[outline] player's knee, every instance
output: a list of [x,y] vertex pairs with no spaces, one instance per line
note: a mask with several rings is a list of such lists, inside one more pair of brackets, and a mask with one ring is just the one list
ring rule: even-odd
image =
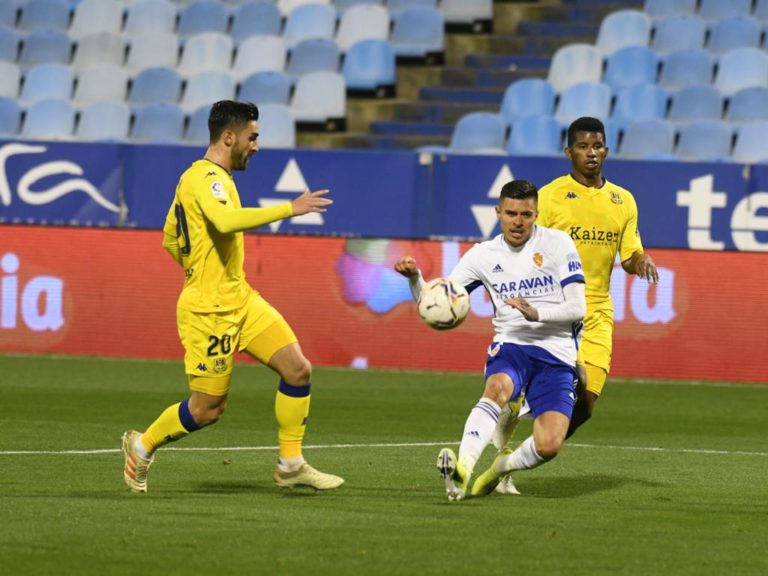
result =
[[304,386],[310,383],[312,374],[312,367],[310,362],[303,356],[291,363],[291,365],[285,369],[285,373],[281,374],[284,381],[295,386]]
[[225,412],[227,403],[224,401],[219,404],[214,406],[201,406],[194,409],[190,409],[192,416],[200,428],[211,425],[218,421]]
[[490,399],[500,406],[504,406],[510,398],[513,392],[513,387],[511,383],[502,378],[498,378],[493,375],[486,382],[485,390],[483,396]]
[[536,452],[543,458],[547,460],[554,458],[559,452],[563,443],[563,438],[555,435],[546,435],[535,442]]

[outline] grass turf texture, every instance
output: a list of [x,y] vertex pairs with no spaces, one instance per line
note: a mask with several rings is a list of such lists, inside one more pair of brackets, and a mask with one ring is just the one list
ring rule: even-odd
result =
[[[523,497],[496,496],[449,504],[434,464],[440,446],[458,444],[466,415],[482,390],[480,375],[316,369],[305,455],[317,468],[345,476],[348,484],[331,493],[278,490],[270,480],[277,459],[273,408],[276,377],[266,368],[240,364],[236,370],[227,413],[221,422],[161,451],[150,475],[148,496],[129,494],[123,483],[119,436],[125,428],[146,426],[161,410],[187,394],[181,364],[111,360],[0,356],[2,415],[0,425],[0,564],[3,574],[324,574],[385,575],[398,574],[768,574],[765,545],[768,540],[768,442],[766,432],[767,386],[611,381],[592,421],[571,439],[555,462],[515,476]],[[493,458],[490,447],[477,467],[480,472]],[[531,429],[525,421],[515,438],[519,442]]]

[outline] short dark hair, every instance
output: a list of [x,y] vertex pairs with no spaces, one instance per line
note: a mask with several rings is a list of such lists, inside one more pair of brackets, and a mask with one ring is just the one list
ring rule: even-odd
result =
[[532,197],[537,203],[538,199],[538,191],[535,185],[527,180],[517,179],[506,183],[501,189],[499,202],[501,203],[505,197],[506,198],[520,200],[524,200]]
[[257,106],[250,102],[239,102],[228,100],[223,100],[214,103],[211,108],[208,120],[208,125],[211,143],[216,142],[221,136],[224,131],[230,129],[237,131],[241,130],[249,121],[258,121],[259,113]]
[[567,132],[567,147],[572,147],[576,140],[576,134],[579,132],[590,132],[602,134],[604,143],[606,138],[604,125],[602,121],[596,118],[590,117],[580,117],[571,123]]

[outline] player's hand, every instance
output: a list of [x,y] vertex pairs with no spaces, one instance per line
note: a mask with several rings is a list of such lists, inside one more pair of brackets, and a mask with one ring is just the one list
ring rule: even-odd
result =
[[394,270],[404,276],[409,278],[418,275],[419,271],[418,267],[414,258],[410,256],[403,256],[396,262],[394,266]]
[[293,211],[293,216],[299,216],[309,213],[326,212],[327,206],[333,203],[331,199],[323,197],[330,192],[326,189],[310,192],[307,188],[303,193],[291,202]]
[[646,280],[650,283],[655,284],[659,283],[659,276],[657,268],[652,258],[647,254],[644,253],[638,257],[635,266],[636,275],[640,278]]
[[512,298],[504,300],[504,302],[521,312],[527,321],[538,321],[539,317],[538,310],[529,304],[527,300],[523,298]]

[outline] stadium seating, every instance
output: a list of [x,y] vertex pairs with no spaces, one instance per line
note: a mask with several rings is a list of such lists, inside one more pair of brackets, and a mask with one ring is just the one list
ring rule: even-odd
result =
[[28,70],[24,76],[20,99],[25,105],[42,100],[51,99],[58,99],[69,101],[72,97],[74,82],[74,74],[72,69],[66,65],[55,63],[49,63],[36,66]]
[[448,26],[454,26],[459,25],[470,28],[479,32],[489,27],[488,23],[493,20],[493,0],[441,0],[439,7],[445,21]]
[[678,157],[683,160],[696,161],[718,161],[727,160],[730,155],[733,135],[730,125],[720,119],[706,119],[692,122],[681,126],[679,130],[679,139],[675,151]]
[[286,106],[278,104],[266,104],[259,107],[259,144],[265,148],[294,148],[296,145],[296,123],[292,112],[290,108]]
[[269,1],[255,1],[240,5],[233,13],[230,34],[234,42],[238,44],[247,37],[254,35],[281,35],[282,29],[282,15],[277,5]]
[[768,132],[768,120],[746,124],[737,128],[736,138],[732,154],[732,158],[735,162],[751,164],[768,162],[768,138],[765,137]]
[[161,66],[175,68],[179,58],[179,38],[173,33],[153,32],[137,34],[130,38],[126,66],[130,72],[135,74],[144,69]]
[[636,10],[620,10],[608,14],[602,21],[598,33],[596,45],[604,54],[608,55],[620,49],[631,46],[648,46],[651,34],[652,20],[647,14]]
[[302,41],[291,50],[286,70],[287,74],[297,77],[309,73],[323,70],[337,72],[339,68],[340,58],[340,50],[334,40],[325,38],[310,38]]
[[655,83],[657,79],[659,67],[659,59],[655,51],[645,46],[629,46],[616,50],[606,58],[606,66],[603,81],[616,91],[633,85]]
[[185,116],[181,108],[174,104],[162,103],[155,103],[136,109],[130,139],[137,142],[150,143],[168,143],[173,144],[181,142],[184,134]]
[[199,0],[184,7],[179,10],[177,33],[180,37],[184,38],[205,32],[212,32],[227,33],[229,26],[229,10],[225,4],[216,0]]
[[768,55],[763,50],[756,48],[740,48],[721,54],[713,85],[726,95],[730,95],[743,89],[754,86],[768,86]]
[[182,78],[174,68],[156,67],[142,70],[134,79],[130,88],[128,102],[133,107],[159,103],[175,104],[179,102],[182,90]]
[[343,62],[342,73],[348,90],[369,91],[377,93],[381,96],[394,95],[396,82],[396,56],[392,46],[387,40],[364,40],[352,45],[348,50]]
[[21,43],[21,35],[14,30],[3,25],[0,25],[0,61],[16,62],[18,57]]
[[203,72],[229,70],[233,59],[234,49],[233,40],[226,34],[218,32],[205,32],[189,37],[185,43],[178,67],[179,73],[188,77]]
[[131,108],[124,101],[104,101],[92,103],[81,110],[75,133],[75,137],[81,140],[92,141],[121,141],[126,139],[129,134],[131,115]]
[[209,142],[208,118],[210,111],[210,106],[206,105],[199,108],[189,115],[187,125],[184,134],[184,141],[191,144],[202,145],[207,145]]
[[390,36],[390,16],[388,10],[383,6],[372,4],[361,4],[351,7],[342,13],[340,17],[336,39],[341,51],[345,52],[349,47],[357,42],[368,39],[388,40]]
[[508,125],[512,125],[520,118],[528,116],[553,115],[554,113],[556,95],[553,88],[546,80],[539,78],[523,78],[513,82],[506,88],[500,108],[500,113]]
[[29,34],[23,39],[18,61],[21,66],[26,68],[46,63],[55,63],[68,64],[71,59],[73,44],[66,32],[55,30],[37,30]]
[[71,3],[67,0],[28,0],[21,8],[21,13],[18,24],[18,29],[27,32],[46,30],[51,30],[66,31],[69,26],[71,17]]
[[624,131],[618,154],[619,158],[634,159],[665,159],[669,160],[676,159],[674,148],[676,131],[673,123],[663,119],[649,119],[630,123]]
[[11,28],[15,27],[19,9],[19,6],[15,0],[7,0],[4,2],[0,3],[0,26],[3,26]]
[[558,94],[573,85],[583,82],[601,82],[603,70],[603,53],[594,46],[589,44],[576,43],[566,45],[556,50],[552,58],[548,73],[547,79]]
[[76,38],[87,34],[108,33],[116,34],[121,32],[123,24],[124,4],[118,0],[80,0],[75,8],[69,31],[70,36]]
[[689,49],[703,49],[707,31],[707,24],[700,16],[691,14],[670,16],[655,23],[655,31],[652,43],[652,47],[660,53],[666,53],[678,50]]
[[340,73],[322,71],[307,74],[298,78],[291,102],[291,108],[297,122],[322,125],[329,130],[335,130],[341,128],[346,118],[346,89],[343,77]]
[[561,124],[552,116],[543,115],[539,116],[526,116],[518,118],[512,125],[507,147],[507,153],[514,155],[526,156],[531,155],[551,156],[563,154],[563,130]]
[[234,78],[228,70],[207,70],[191,76],[187,81],[180,104],[183,110],[190,112],[204,105],[210,105],[219,100],[234,100],[237,88]]
[[289,50],[302,41],[309,39],[333,39],[336,31],[336,11],[332,6],[324,4],[306,4],[295,8],[287,17],[282,35]]
[[100,64],[86,68],[79,72],[73,100],[78,106],[103,101],[115,101],[124,102],[127,96],[129,79],[127,71],[124,67],[111,64]]
[[711,27],[707,44],[707,48],[711,53],[720,54],[738,48],[760,48],[762,32],[762,25],[757,19],[749,15],[738,15],[727,17],[714,23]]
[[18,134],[21,126],[22,114],[22,110],[17,101],[14,97],[6,97],[0,96],[0,137],[12,137]]
[[237,48],[232,69],[237,79],[243,79],[257,72],[266,71],[284,71],[286,66],[287,51],[284,39],[280,36],[264,35],[257,35],[246,38]]
[[696,12],[697,0],[646,0],[644,6],[644,11],[649,15],[655,19],[661,19],[670,16],[682,15],[687,14],[692,14]]
[[754,17],[764,23],[768,22],[768,0],[756,0],[753,12]]
[[508,127],[501,115],[487,112],[472,112],[461,117],[456,124],[453,131],[448,151],[452,153],[463,154],[504,154]]
[[306,4],[331,4],[331,0],[277,0],[277,5],[281,11],[284,16],[288,15],[296,8]]
[[669,53],[663,59],[658,83],[667,90],[678,90],[689,87],[699,85],[711,84],[713,80],[715,63],[715,57],[709,52],[703,49],[683,49]]
[[239,86],[238,100],[254,102],[259,104],[266,103],[273,103],[289,105],[293,86],[293,79],[285,73],[280,71],[261,71],[253,74],[244,79]]
[[68,100],[46,99],[35,102],[26,111],[21,133],[22,137],[33,139],[71,139],[75,128],[76,110]]
[[126,6],[126,19],[124,31],[126,35],[161,33],[171,33],[175,31],[177,12],[177,7],[169,0],[139,0]]
[[761,121],[768,121],[768,87],[761,86],[748,88],[739,91],[730,96],[728,101],[727,110],[725,118],[733,124],[743,124]]
[[656,118],[661,119],[666,117],[669,98],[667,91],[657,84],[642,84],[625,88],[617,93],[614,107],[611,117],[618,129],[622,130],[633,122]]
[[733,16],[750,14],[752,5],[752,0],[700,0],[699,11],[701,17],[711,20],[718,20],[724,18]]
[[379,4],[381,5],[386,4],[386,0],[334,0],[333,4],[337,11],[340,13],[347,9],[359,4]]
[[5,98],[18,98],[21,82],[21,72],[19,66],[12,62],[0,61],[0,97]]
[[556,107],[555,117],[564,128],[580,116],[589,116],[599,118],[607,118],[610,114],[612,99],[612,92],[609,86],[601,82],[583,82],[571,86],[562,93]]
[[392,32],[389,39],[397,56],[421,59],[436,55],[441,58],[445,48],[444,30],[445,22],[441,12],[437,9],[423,6],[415,6],[404,10],[393,16]]
[[686,88],[671,94],[671,102],[667,118],[672,121],[683,122],[706,119],[720,119],[722,115],[724,106],[724,97],[713,85],[700,85]]
[[391,14],[395,14],[401,11],[414,6],[424,6],[434,8],[439,8],[439,0],[386,0],[385,4]]
[[122,35],[106,32],[84,35],[78,41],[76,45],[72,63],[73,68],[80,69],[99,64],[111,64],[123,67],[127,45]]

